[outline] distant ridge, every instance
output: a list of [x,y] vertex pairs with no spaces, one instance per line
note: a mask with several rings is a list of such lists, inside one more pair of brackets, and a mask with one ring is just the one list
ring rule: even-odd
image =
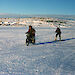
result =
[[35,15],[31,15],[19,14],[12,14],[4,13],[0,13],[0,18],[28,18],[37,17],[50,18],[54,18],[64,20],[71,20],[75,21],[75,15],[50,15],[46,14],[48,15],[42,15],[44,14],[40,15],[37,15],[33,14]]

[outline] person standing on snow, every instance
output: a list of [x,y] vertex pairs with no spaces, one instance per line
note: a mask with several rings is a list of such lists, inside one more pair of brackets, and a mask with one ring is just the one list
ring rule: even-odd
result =
[[61,31],[59,27],[58,26],[55,32],[56,32],[55,40],[57,40],[57,36],[59,35],[59,40],[61,40]]

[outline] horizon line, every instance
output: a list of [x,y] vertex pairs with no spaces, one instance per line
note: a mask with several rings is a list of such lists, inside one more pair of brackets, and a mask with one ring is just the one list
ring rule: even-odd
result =
[[62,16],[63,15],[68,15],[68,16],[72,15],[70,16],[74,15],[75,15],[75,14],[23,14],[11,13],[0,13],[0,15],[13,15],[11,16],[19,15],[23,16],[21,15],[31,15],[29,16],[33,15],[37,16],[42,15],[53,15],[58,16],[58,15]]

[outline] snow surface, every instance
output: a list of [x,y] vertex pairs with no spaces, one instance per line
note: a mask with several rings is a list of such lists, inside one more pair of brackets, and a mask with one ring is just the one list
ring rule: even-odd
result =
[[[40,45],[34,45],[30,44],[29,46],[26,46],[25,41],[26,37],[25,33],[28,29],[28,27],[0,27],[0,75],[75,75],[75,39],[64,41],[57,42],[55,43]],[[53,41],[55,37],[55,29],[57,28],[45,27],[35,27],[36,33],[36,43],[42,42]],[[62,39],[75,38],[75,27],[73,24],[72,27],[68,28],[61,28],[62,34]]]

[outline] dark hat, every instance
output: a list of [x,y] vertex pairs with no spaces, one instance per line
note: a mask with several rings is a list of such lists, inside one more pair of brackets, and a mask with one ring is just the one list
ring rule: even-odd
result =
[[32,27],[30,24],[29,27]]

